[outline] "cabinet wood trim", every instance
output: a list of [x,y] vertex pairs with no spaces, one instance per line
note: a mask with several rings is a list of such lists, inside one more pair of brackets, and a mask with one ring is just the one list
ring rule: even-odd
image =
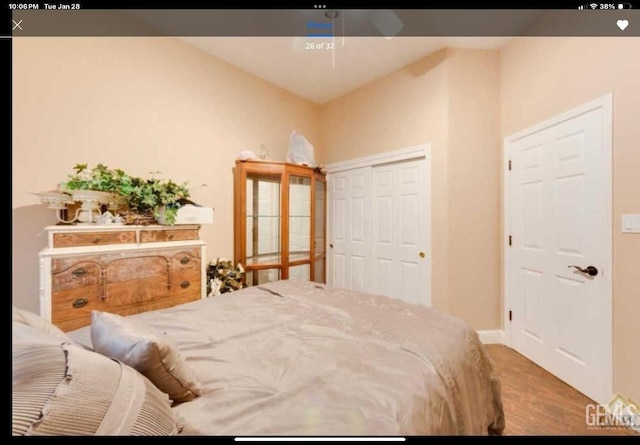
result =
[[[326,241],[326,221],[327,191],[325,175],[313,168],[287,163],[267,161],[241,161],[237,160],[235,165],[234,172],[234,263],[241,262],[247,272],[268,269],[278,269],[280,273],[280,279],[287,279],[289,275],[289,267],[301,264],[311,264],[313,259],[316,255],[315,236],[316,212],[315,197],[317,180],[325,184],[323,236]],[[252,192],[247,190],[247,177],[268,178],[278,177],[280,184],[280,224],[279,229],[280,259],[277,263],[247,264],[247,232],[249,228],[247,221],[247,193]],[[290,260],[289,249],[289,211],[289,184],[291,176],[307,178],[311,181],[310,193],[311,207],[310,221],[309,258],[302,260]],[[310,266],[310,278],[314,280],[315,268]],[[322,283],[327,275],[325,271]]]

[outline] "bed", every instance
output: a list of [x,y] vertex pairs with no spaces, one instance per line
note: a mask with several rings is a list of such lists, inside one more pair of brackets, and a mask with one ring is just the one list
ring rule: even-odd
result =
[[[505,426],[499,377],[476,333],[461,320],[432,309],[381,296],[345,290],[311,282],[286,280],[248,288],[207,299],[124,317],[127,322],[145,326],[172,342],[198,386],[197,395],[169,407],[179,426],[169,432],[187,436],[217,435],[232,436],[349,436],[476,435],[501,434]],[[65,334],[79,347],[71,355],[94,354],[95,332],[88,326]],[[14,389],[16,377],[14,353]]]

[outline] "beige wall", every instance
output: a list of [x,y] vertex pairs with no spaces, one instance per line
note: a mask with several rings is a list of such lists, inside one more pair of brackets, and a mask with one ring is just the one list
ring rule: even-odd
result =
[[449,292],[448,296],[450,312],[468,322],[476,329],[495,329],[501,327],[502,309],[500,296],[502,275],[500,257],[501,236],[500,225],[500,206],[501,148],[500,131],[499,80],[500,68],[498,51],[466,50],[449,50],[447,62],[448,80],[448,170]]
[[70,174],[75,163],[103,163],[142,176],[154,170],[178,182],[189,181],[194,201],[215,208],[213,224],[203,226],[201,233],[206,242],[209,259],[233,256],[233,209],[232,169],[236,157],[241,150],[257,150],[261,142],[266,145],[273,159],[285,160],[290,132],[294,129],[302,133],[315,145],[319,145],[318,110],[313,104],[174,39],[158,38],[18,38],[13,40],[13,163],[12,194],[13,203],[12,300],[16,306],[38,312],[38,251],[47,244],[42,228],[55,222],[54,214],[29,193],[53,189]]
[[501,119],[502,137],[507,136],[534,124],[611,92],[613,93],[613,261],[614,391],[640,401],[640,324],[637,319],[640,314],[640,235],[621,233],[621,214],[626,213],[640,213],[640,132],[639,117],[640,91],[638,80],[640,76],[640,38],[537,38],[515,40],[503,49],[501,61]]
[[448,257],[447,235],[448,230],[447,135],[447,101],[446,50],[442,50],[322,106],[321,111],[322,135],[322,150],[319,155],[320,161],[326,164],[409,147],[427,143],[431,143],[432,183],[432,299],[434,306],[442,310],[447,311],[448,279]]
[[435,307],[460,317],[477,329],[494,329],[500,327],[500,259],[498,255],[500,212],[499,181],[500,163],[499,112],[499,53],[495,51],[457,50],[447,49],[439,52],[322,106],[323,135],[321,161],[329,163],[408,147],[430,142],[432,152],[431,178],[432,182],[432,299]]

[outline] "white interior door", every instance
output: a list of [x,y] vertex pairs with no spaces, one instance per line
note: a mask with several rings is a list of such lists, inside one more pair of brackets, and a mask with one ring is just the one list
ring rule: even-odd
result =
[[426,257],[427,236],[426,181],[425,158],[381,165],[373,167],[373,268],[372,280],[374,293],[398,298],[414,303],[430,304],[428,273],[428,263],[430,259]]
[[329,247],[328,254],[328,284],[339,287],[366,292],[370,290],[371,228],[371,189],[370,185],[371,167],[365,167],[340,172],[330,176],[327,182],[330,189],[328,236]]
[[330,165],[327,180],[328,193],[327,258],[328,267],[327,283],[334,286],[384,295],[414,303],[431,306],[430,283],[430,215],[429,146],[419,146],[404,150]]
[[506,180],[506,226],[511,245],[507,247],[506,300],[510,318],[509,334],[512,347],[597,402],[607,403],[612,396],[611,263],[611,99],[609,95],[510,137],[505,142],[507,159],[510,165]]

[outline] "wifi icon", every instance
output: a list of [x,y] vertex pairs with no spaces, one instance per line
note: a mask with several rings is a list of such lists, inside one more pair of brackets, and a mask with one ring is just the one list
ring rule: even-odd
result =
[[591,9],[596,9],[598,6],[598,4],[594,3],[592,3],[589,5]]

